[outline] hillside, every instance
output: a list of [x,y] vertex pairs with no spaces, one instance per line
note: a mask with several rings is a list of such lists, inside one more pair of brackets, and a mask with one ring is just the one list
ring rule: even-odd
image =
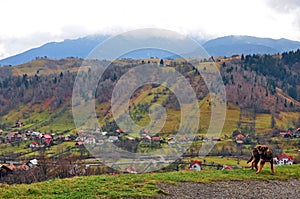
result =
[[[225,155],[246,158],[252,145],[259,143],[268,143],[273,147],[277,155],[283,152],[298,156],[298,138],[288,142],[279,136],[279,132],[289,129],[293,131],[300,126],[299,95],[299,83],[299,78],[296,65],[300,62],[296,59],[292,62],[286,62],[286,56],[293,58],[298,56],[299,51],[277,55],[243,55],[226,58],[222,57],[214,57],[215,63],[220,70],[225,86],[227,94],[227,107],[224,127],[220,135],[221,141],[217,142],[209,154],[215,156]],[[45,157],[66,158],[73,155],[81,157],[90,157],[89,153],[75,147],[76,141],[60,142],[60,136],[72,136],[76,138],[79,134],[75,127],[72,111],[72,90],[79,66],[83,63],[83,59],[71,58],[57,60],[42,58],[14,67],[2,67],[0,86],[0,129],[4,130],[0,137],[3,141],[8,133],[17,131],[24,134],[27,130],[53,134],[55,139],[54,144],[45,151]],[[176,135],[181,115],[177,100],[172,92],[163,85],[147,84],[135,90],[130,100],[130,114],[132,119],[141,126],[147,126],[150,121],[149,112],[152,103],[160,104],[166,108],[167,118],[165,124],[160,132],[151,132],[152,137],[157,136],[164,140]],[[140,64],[148,66],[144,63],[160,64],[160,59],[151,59],[140,60],[124,59],[114,61],[105,72],[95,91],[95,106],[97,117],[103,131],[109,132],[109,135],[116,135],[117,126],[112,115],[110,104],[111,94],[116,84],[125,73]],[[182,59],[164,60],[164,67],[168,66],[173,68],[185,76],[194,90],[199,101],[200,121],[197,131],[198,141],[193,142],[190,148],[185,152],[185,156],[195,156],[207,137],[206,133],[211,119],[211,111],[214,104],[209,97],[207,88],[201,76],[190,63]],[[1,154],[9,159],[15,157],[19,160],[40,157],[40,152],[27,147],[31,140],[16,142],[0,144]],[[142,153],[159,148],[168,148],[168,144],[165,140],[162,144],[151,144],[151,147],[140,141],[140,132],[135,132],[125,128],[130,133],[120,140],[135,139],[139,141],[134,144],[129,144],[125,141],[115,144],[133,152],[137,151]],[[251,136],[244,145],[237,145],[233,136],[236,131]],[[99,134],[94,123],[87,123],[83,126],[96,136]],[[202,60],[198,62],[200,68],[208,70],[213,60]],[[18,128],[13,128],[18,121],[26,124]],[[83,71],[90,72],[89,65],[82,66]],[[93,61],[100,65],[107,62],[99,60]],[[85,92],[81,92],[83,99],[88,98]],[[271,65],[273,70],[264,70]],[[129,84],[136,80],[133,76]],[[172,80],[166,77],[166,83]],[[108,139],[108,135],[103,139]]]
[[[1,119],[2,126],[12,126],[16,121],[21,120],[31,123],[39,118],[44,118],[46,124],[53,123],[54,119],[52,116],[62,109],[66,111],[63,115],[67,113],[66,117],[72,120],[70,103],[73,86],[77,71],[82,62],[81,59],[70,58],[70,59],[55,60],[49,59],[40,59],[14,67],[2,67],[2,74],[11,74],[3,77],[0,83],[0,101],[2,120]],[[285,68],[285,74],[294,73],[293,79],[289,78],[283,79],[285,75],[277,76],[273,74],[267,74],[261,73],[260,69],[255,69],[254,66],[247,66],[246,60],[241,60],[241,57],[234,57],[230,58],[221,58],[216,60],[216,63],[220,68],[226,88],[228,102],[237,106],[242,109],[255,108],[258,113],[278,113],[289,110],[292,111],[298,110],[299,104],[297,100],[300,95],[299,88],[299,77],[294,69],[287,66]],[[99,84],[96,95],[98,103],[97,110],[101,123],[106,118],[111,118],[105,114],[109,112],[107,103],[110,98],[110,94],[119,77],[132,67],[141,62],[132,60],[130,61],[120,61],[113,64],[106,72],[103,78],[104,84]],[[141,90],[132,98],[132,102],[136,104],[142,104],[149,103],[153,99],[153,95],[147,93],[155,93],[156,99],[159,103],[166,103],[170,110],[175,111],[176,107],[169,92],[163,87],[157,87],[148,85]],[[185,75],[191,84],[200,100],[205,98],[208,92],[204,83],[200,75],[194,72],[194,69],[185,63],[176,61],[166,61],[166,63]],[[210,62],[202,62],[203,67],[209,67]],[[294,91],[291,87],[295,83],[298,90]],[[159,60],[152,59],[151,62],[158,63]],[[274,57],[275,61],[280,62],[280,58]],[[147,122],[144,117],[140,122]],[[176,119],[177,114],[173,114]],[[172,131],[171,128],[166,131]],[[131,62],[131,66],[127,65]],[[292,98],[289,94],[293,94]]]
[[[78,68],[81,66],[82,60],[74,58],[56,60],[42,58],[14,67],[2,67],[0,87],[0,104],[1,124],[2,128],[12,126],[16,121],[21,120],[43,129],[62,115],[71,123],[72,120],[70,103],[74,82]],[[280,112],[299,110],[300,88],[299,76],[295,64],[284,63],[285,54],[282,58],[276,55],[272,56],[246,56],[242,55],[229,58],[216,58],[216,63],[220,68],[227,94],[227,101],[241,109],[254,109],[258,113],[271,113],[279,116]],[[110,118],[108,107],[108,103],[115,84],[121,76],[136,65],[141,63],[142,60],[126,60],[114,62],[103,76],[102,82],[98,86],[96,94],[97,104],[100,122]],[[171,93],[162,86],[148,85],[141,90],[137,90],[132,99],[132,104],[140,104],[151,103],[155,94],[155,100],[159,103],[165,104],[172,113],[176,110],[176,104]],[[172,61],[165,61],[165,65],[168,65],[174,68],[186,76],[195,91],[199,101],[204,100],[208,92],[205,84],[200,74],[196,72],[188,63],[177,60]],[[147,123],[146,114],[142,113],[138,122],[142,124]],[[201,67],[209,67],[210,62],[200,62]],[[148,62],[159,63],[159,59],[149,59]],[[173,118],[169,118],[171,123],[177,117],[176,114],[171,114]],[[61,110],[63,110],[63,114],[55,114]],[[175,129],[164,129],[167,131],[172,131]],[[270,66],[273,69],[265,69]],[[51,117],[55,115],[55,119]]]

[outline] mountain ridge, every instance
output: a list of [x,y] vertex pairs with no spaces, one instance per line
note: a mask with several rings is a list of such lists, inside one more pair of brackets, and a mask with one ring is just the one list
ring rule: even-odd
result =
[[[272,54],[281,53],[287,51],[292,51],[300,48],[300,42],[286,39],[285,38],[277,39],[253,37],[254,36],[240,36],[230,35],[209,40],[205,42],[196,38],[191,38],[200,45],[212,56],[231,56],[235,54]],[[28,62],[40,57],[45,57],[59,59],[70,57],[86,58],[95,47],[110,37],[107,35],[95,35],[78,38],[79,39],[67,39],[61,42],[49,42],[39,47],[33,48],[22,53],[0,60],[0,66],[10,65],[14,66]],[[138,59],[145,58],[149,58],[149,56],[162,58],[166,59],[170,57],[170,55],[166,53],[162,53],[154,49],[146,52],[127,54],[128,58]],[[160,38],[167,41],[168,38],[162,37]],[[174,41],[171,37],[168,41]]]

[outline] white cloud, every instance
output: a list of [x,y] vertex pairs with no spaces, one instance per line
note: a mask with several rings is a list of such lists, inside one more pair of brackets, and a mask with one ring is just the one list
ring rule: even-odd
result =
[[300,1],[298,0],[283,0],[285,1],[279,0],[266,0],[266,3],[271,7],[279,11],[283,12],[297,10],[299,7],[300,9]]
[[287,0],[283,1],[279,0],[266,0],[267,5],[271,8],[274,9],[275,12],[280,14],[282,16],[289,17],[289,21],[286,21],[286,23],[289,23],[295,27],[293,28],[297,31],[296,34],[298,34],[298,37],[296,38],[300,39],[300,33],[299,35],[300,27],[300,1],[298,0]]
[[[289,0],[285,1],[275,0],[228,0],[224,1],[216,0],[165,1],[157,0],[148,1],[132,0],[121,1],[113,0],[108,1],[90,0],[81,1],[83,0],[64,1],[56,0],[48,1],[28,0],[24,1],[20,0],[5,0],[0,2],[1,11],[0,14],[1,21],[0,38],[0,58],[3,53],[5,56],[17,53],[52,40],[60,40],[68,38],[75,38],[97,33],[113,34],[139,28],[149,28],[151,27],[169,29],[180,33],[196,35],[196,36],[209,38],[228,35],[250,35],[262,37],[285,38],[300,40],[300,19],[299,12],[300,1],[296,0]],[[282,11],[281,8],[288,11]]]

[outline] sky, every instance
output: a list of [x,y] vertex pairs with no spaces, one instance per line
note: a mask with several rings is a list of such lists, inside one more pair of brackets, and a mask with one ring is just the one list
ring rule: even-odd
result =
[[245,35],[261,37],[267,37],[276,39],[283,38],[300,41],[300,0],[294,0],[188,0],[182,1],[170,0],[122,0],[118,1],[114,0],[42,0],[1,0],[0,5],[0,26],[0,59],[14,55],[35,47],[39,46],[51,41],[61,41],[65,39],[73,39],[94,34],[116,34],[140,28],[161,28],[175,31],[181,34],[207,39],[230,35]]

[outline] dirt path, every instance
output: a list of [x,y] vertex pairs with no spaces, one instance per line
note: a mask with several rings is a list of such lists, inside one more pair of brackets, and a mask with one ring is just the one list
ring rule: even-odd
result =
[[176,198],[180,199],[187,198],[191,199],[194,198],[223,198],[227,199],[236,198],[262,198],[266,199],[289,198],[293,199],[300,198],[300,179],[294,179],[287,181],[280,181],[276,180],[272,181],[224,181],[206,184],[201,183],[183,182],[177,185],[161,184],[158,186],[163,190],[169,194],[156,198],[164,198],[171,199]]

